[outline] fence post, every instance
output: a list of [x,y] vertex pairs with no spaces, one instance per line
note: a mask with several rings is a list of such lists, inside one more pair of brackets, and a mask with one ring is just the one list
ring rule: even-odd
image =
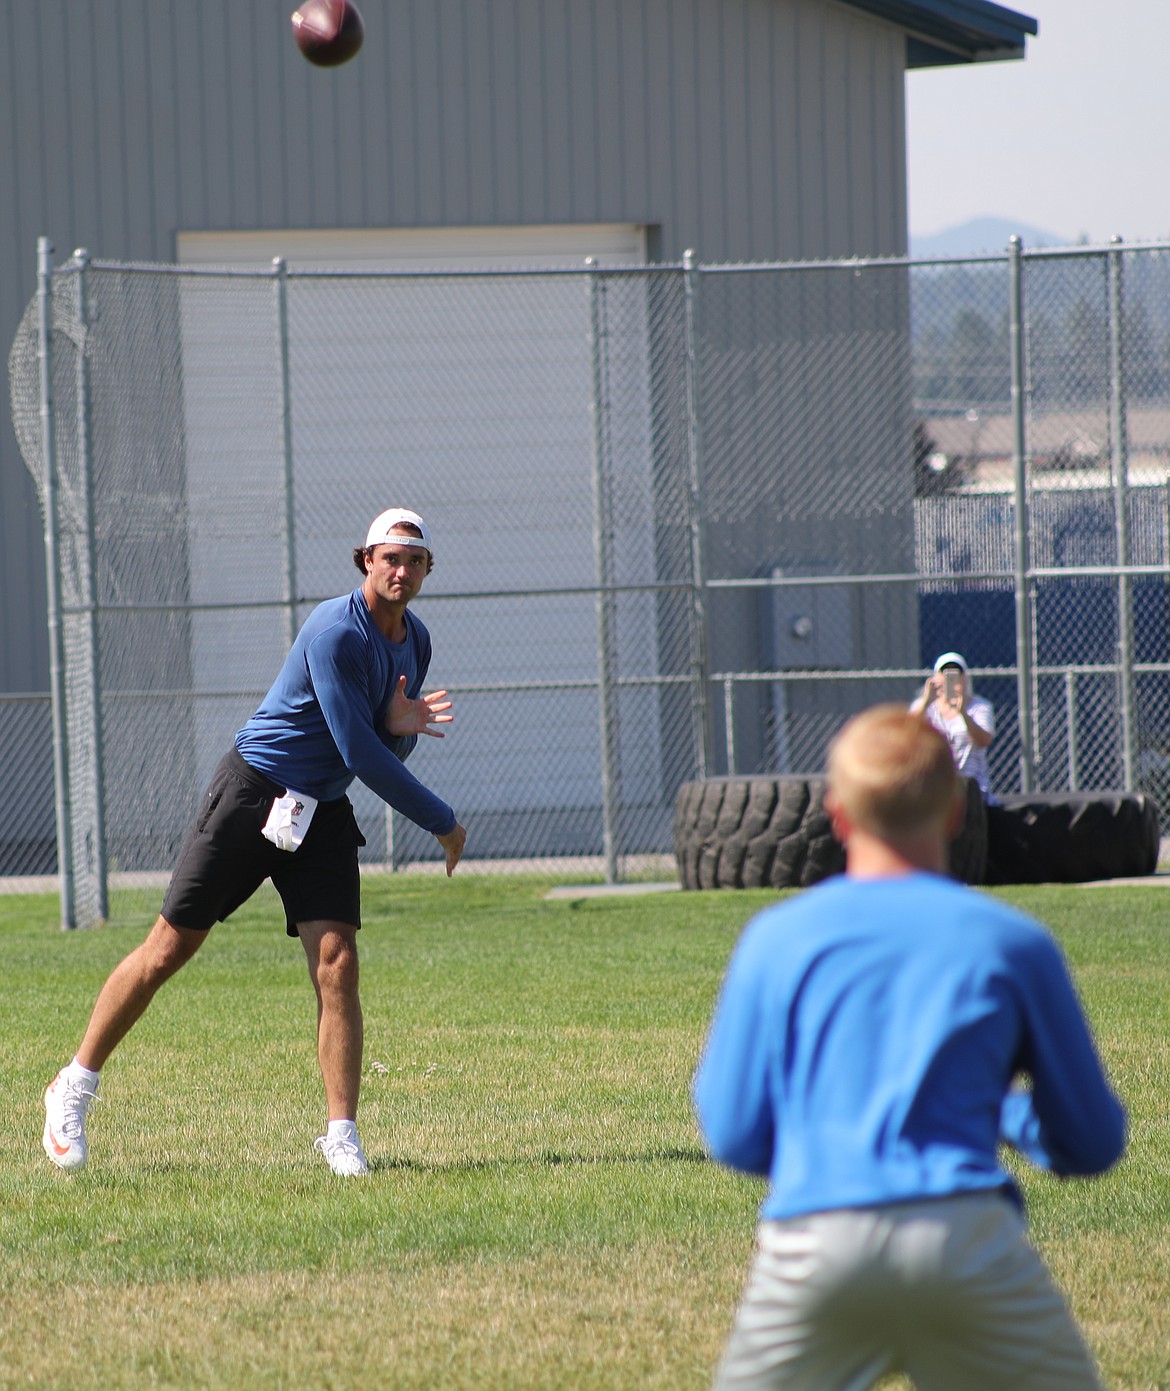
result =
[[1071,793],[1079,791],[1080,776],[1079,761],[1079,730],[1077,708],[1077,674],[1073,671],[1068,669],[1065,673],[1065,694],[1067,741],[1068,789]]
[[51,705],[57,861],[60,890],[62,929],[73,929],[76,925],[74,894],[66,699],[64,681],[64,652],[58,560],[56,450],[52,372],[53,289],[52,246],[48,237],[38,237],[38,356],[43,477]]
[[725,731],[725,752],[727,773],[730,777],[735,775],[737,762],[735,744],[734,711],[734,679],[730,676],[725,676],[723,684],[723,700]]
[[280,406],[285,539],[284,552],[285,569],[284,582],[284,598],[287,605],[286,626],[287,647],[291,647],[297,635],[297,590],[295,508],[287,295],[287,264],[284,258],[278,257],[273,260],[276,288],[279,374],[278,386]]
[[97,917],[103,921],[109,916],[109,903],[105,808],[103,691],[101,670],[96,567],[94,483],[92,461],[89,377],[88,250],[76,249],[73,258],[77,267],[77,316],[81,331],[77,354],[76,380],[79,483],[85,510],[85,551],[84,602],[86,612],[88,657],[93,685],[88,713],[93,751],[94,798],[92,832],[93,839],[91,872],[95,880]]
[[612,508],[609,482],[610,466],[606,284],[593,257],[585,260],[589,301],[589,343],[592,375],[591,408],[594,443],[593,495],[593,540],[597,593],[596,597],[603,844],[606,883],[613,884],[619,881],[620,809],[620,765],[618,761],[618,708],[614,679],[615,673],[613,596],[609,591],[612,573]]
[[1034,786],[1034,715],[1031,595],[1030,591],[1029,510],[1027,467],[1026,427],[1025,354],[1023,318],[1022,241],[1017,235],[1009,239],[1009,295],[1010,389],[1013,437],[1016,644],[1018,721],[1020,744],[1019,768],[1021,793],[1030,793]]
[[691,616],[692,726],[698,778],[707,778],[712,768],[712,723],[710,707],[704,550],[703,545],[703,464],[698,334],[698,295],[700,270],[695,251],[689,248],[683,254],[686,346],[689,473],[688,518],[691,546]]
[[1128,501],[1128,433],[1125,384],[1124,323],[1125,313],[1121,237],[1114,236],[1107,254],[1108,267],[1111,467],[1114,496],[1117,565],[1124,571],[1118,575],[1118,666],[1123,778],[1126,791],[1134,788],[1134,742],[1132,577],[1123,570],[1130,564]]

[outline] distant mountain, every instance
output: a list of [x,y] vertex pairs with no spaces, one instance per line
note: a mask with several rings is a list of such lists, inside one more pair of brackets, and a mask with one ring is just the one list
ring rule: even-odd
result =
[[1020,236],[1026,249],[1075,245],[1076,239],[997,217],[979,217],[931,235],[911,236],[911,256],[916,257],[956,257],[985,254],[1003,254],[1012,235]]

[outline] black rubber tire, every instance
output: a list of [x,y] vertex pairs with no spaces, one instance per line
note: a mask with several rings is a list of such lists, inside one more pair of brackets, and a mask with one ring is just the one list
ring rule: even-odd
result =
[[[683,783],[675,803],[674,841],[680,884],[685,889],[763,888],[806,888],[845,869],[844,850],[833,835],[824,806],[824,777],[758,777],[716,778]],[[982,883],[987,851],[987,823],[983,800],[974,783],[968,780],[966,821],[951,848],[951,874],[967,883]]]
[[1159,814],[1156,802],[1142,793],[1065,793],[1005,797],[1001,806],[989,806],[986,884],[1067,883],[1149,875],[1156,871],[1160,846]]
[[949,873],[952,878],[969,885],[979,885],[984,882],[988,852],[988,824],[986,804],[977,783],[972,778],[964,778],[966,797],[966,807],[964,821],[949,847]]
[[676,797],[674,829],[675,852],[681,886],[686,889],[806,887],[844,869],[844,852],[833,836],[823,807],[824,779],[788,777],[710,778],[682,784]]

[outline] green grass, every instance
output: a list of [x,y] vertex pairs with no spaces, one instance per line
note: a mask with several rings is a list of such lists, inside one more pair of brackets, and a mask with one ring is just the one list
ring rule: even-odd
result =
[[[458,875],[451,882],[416,877],[366,880],[361,951],[367,1063],[360,1124],[374,1172],[366,1182],[337,1181],[310,1148],[324,1112],[313,1042],[314,1007],[299,945],[285,937],[275,896],[265,891],[225,926],[156,1002],[108,1066],[90,1125],[91,1166],[76,1176],[53,1171],[40,1152],[41,1090],[75,1046],[104,975],[143,935],[146,925],[61,935],[53,897],[0,898],[3,1002],[0,1018],[0,1387],[671,1387],[705,1387],[723,1342],[748,1260],[761,1186],[705,1162],[691,1115],[687,1087],[727,955],[747,916],[773,896],[755,891],[546,901],[547,880]],[[1023,888],[1005,895],[1051,923],[1069,956],[1111,1070],[1131,1112],[1129,1156],[1103,1181],[1066,1183],[1024,1172],[1034,1237],[1057,1273],[1113,1388],[1170,1388],[1165,1312],[1170,1302],[1170,900],[1159,889]]]

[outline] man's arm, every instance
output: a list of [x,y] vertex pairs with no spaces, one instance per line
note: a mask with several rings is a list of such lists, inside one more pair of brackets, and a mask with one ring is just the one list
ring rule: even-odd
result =
[[445,732],[430,726],[452,722],[454,716],[449,713],[453,705],[446,690],[435,691],[413,699],[407,692],[407,677],[401,675],[388,703],[384,722],[387,733],[396,741],[409,743],[412,750],[419,733],[441,738],[445,737]]
[[1031,1091],[1013,1090],[1005,1099],[1001,1112],[1001,1138],[1032,1162],[1061,1176],[1088,1175],[1105,1172],[1123,1155],[1126,1141],[1126,1113],[1107,1081],[1091,1032],[1063,959],[1055,943],[1046,938],[1021,972],[1021,987],[1027,991],[1024,1007],[1027,1033],[1021,1065],[1032,1077]]
[[941,677],[933,675],[927,679],[921,692],[911,704],[909,708],[912,713],[920,717],[925,718],[930,705],[941,688]]
[[973,746],[979,749],[987,749],[995,738],[995,722],[994,711],[990,703],[980,699],[977,704],[974,699],[961,711],[969,738]]
[[415,676],[408,689],[405,675],[400,677],[387,703],[382,721],[378,729],[379,737],[398,758],[405,761],[415,749],[419,734],[427,731],[425,719],[420,725],[418,708],[432,697],[419,697],[429,669],[432,652],[429,633],[408,615],[407,620],[409,639],[414,646],[415,662]]
[[466,840],[466,829],[457,822],[452,831],[446,834],[436,836],[445,853],[446,870],[447,878],[451,876],[462,855]]
[[452,808],[411,774],[401,759],[384,742],[374,725],[368,686],[369,678],[358,640],[349,636],[340,641],[335,630],[310,644],[306,655],[316,696],[328,727],[347,768],[383,800],[424,829],[439,837],[449,836],[458,825]]
[[759,1176],[770,1173],[774,1142],[773,1104],[770,1088],[769,1045],[778,1023],[767,1018],[763,1003],[762,963],[754,960],[750,927],[732,956],[708,1032],[705,1048],[693,1081],[693,1098],[700,1129],[711,1156],[731,1168]]

